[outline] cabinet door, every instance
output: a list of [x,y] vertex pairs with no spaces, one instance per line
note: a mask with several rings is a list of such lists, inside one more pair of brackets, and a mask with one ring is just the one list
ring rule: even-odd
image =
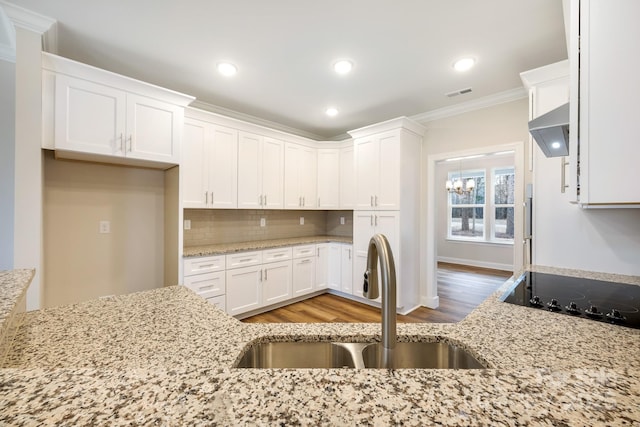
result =
[[603,0],[584,0],[580,2],[579,132],[580,202],[587,204],[640,204],[640,186],[629,184],[638,182],[638,159],[640,155],[640,145],[638,141],[638,99],[640,95],[640,83],[637,73],[640,60],[630,52],[637,52],[640,38],[640,27],[637,22],[640,15],[640,3],[636,0],[618,0],[614,2]]
[[203,208],[207,207],[208,195],[208,168],[206,155],[208,124],[201,121],[186,118],[184,123],[182,140],[183,146],[181,167],[183,208]]
[[[342,258],[342,245],[333,243],[328,245],[327,275],[327,286],[329,289],[340,290],[342,289],[341,258]],[[352,281],[349,278],[349,283]]]
[[263,207],[271,209],[282,209],[284,205],[284,142],[269,138],[264,138],[262,153],[262,183]]
[[353,294],[359,296],[363,297],[362,289],[363,279],[363,275],[366,270],[366,264],[369,240],[375,234],[374,217],[375,211],[354,211],[353,215],[354,221],[353,244],[353,255],[354,259],[353,264]]
[[239,132],[238,141],[238,191],[238,208],[253,209],[261,208],[262,192],[262,166],[261,157],[262,137],[258,135],[243,132]]
[[399,209],[399,197],[401,189],[400,182],[400,145],[399,135],[396,131],[392,133],[380,136],[379,141],[379,158],[377,182],[378,184],[378,190],[374,197],[374,204],[376,209],[383,210],[395,210]]
[[400,240],[399,231],[399,219],[398,212],[383,212],[377,211],[374,215],[375,234],[384,234],[390,244],[395,261],[398,262],[399,252],[399,244]]
[[127,114],[126,125],[127,131],[125,136],[126,156],[138,159],[178,164],[180,159],[179,149],[180,145],[180,131],[183,121],[184,108],[175,105],[134,94],[127,94]]
[[237,207],[238,181],[238,132],[233,129],[215,125],[211,127],[211,133],[212,137],[209,143],[209,154],[208,158],[209,178],[209,189],[210,193],[209,198],[211,207],[229,209]]
[[348,147],[340,150],[340,158],[339,199],[340,207],[343,209],[353,209],[355,202],[355,190],[354,167],[354,147]]
[[377,140],[373,138],[356,140],[354,147],[355,165],[355,185],[356,189],[355,204],[355,209],[372,209],[375,205],[375,197],[378,191],[379,144]]
[[124,152],[126,96],[124,92],[109,87],[63,75],[55,75],[55,135],[54,148],[59,149],[113,156],[122,156]]
[[316,290],[328,288],[329,284],[329,244],[324,243],[322,244],[316,244],[316,257],[315,288]]
[[226,299],[227,313],[231,315],[235,315],[259,308],[262,300],[262,265],[253,266],[234,269],[226,271]]
[[293,287],[293,297],[295,297],[309,293],[314,290],[315,277],[316,273],[315,266],[315,257],[310,257],[306,258],[293,259],[293,269],[292,273]]
[[315,148],[305,147],[301,147],[298,168],[298,173],[299,191],[303,201],[302,206],[305,209],[313,209],[317,207],[317,178],[316,174],[317,166],[317,153]]
[[318,207],[322,209],[338,209],[340,205],[340,150],[336,149],[319,149],[317,153],[317,180],[318,202]]
[[268,305],[287,300],[291,298],[292,294],[292,262],[290,261],[284,261],[266,264],[263,265],[264,278],[263,279],[263,305]]
[[284,181],[284,207],[287,209],[302,209],[302,194],[300,193],[299,174],[299,166],[301,159],[301,147],[300,145],[288,143],[285,148]]
[[353,278],[352,274],[353,270],[353,258],[352,253],[353,253],[351,245],[341,245],[341,280],[340,278],[342,292],[349,294],[353,294]]

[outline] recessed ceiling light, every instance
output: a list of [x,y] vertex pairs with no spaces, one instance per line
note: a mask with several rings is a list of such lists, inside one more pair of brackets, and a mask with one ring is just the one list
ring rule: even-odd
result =
[[476,59],[467,57],[468,58],[462,58],[456,61],[453,65],[454,69],[461,72],[467,71],[472,68],[475,64],[475,60]]
[[353,68],[353,64],[351,61],[347,60],[340,60],[336,62],[335,62],[333,66],[335,72],[339,74],[345,74],[349,73],[352,69]]
[[338,110],[336,108],[332,107],[325,109],[325,112],[327,115],[332,117],[337,115],[338,114]]
[[217,68],[220,73],[225,76],[232,76],[236,74],[237,72],[237,68],[234,64],[223,62],[222,63],[218,63]]

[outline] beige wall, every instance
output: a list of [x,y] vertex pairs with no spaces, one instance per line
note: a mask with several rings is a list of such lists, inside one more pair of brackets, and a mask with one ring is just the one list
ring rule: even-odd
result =
[[[151,289],[163,286],[164,255],[164,171],[151,170],[60,160],[54,160],[52,152],[46,151],[44,159],[44,259],[45,269],[44,292],[44,306],[49,307],[77,302],[108,295],[115,295]],[[110,221],[111,234],[99,234],[99,223],[102,219]]]
[[[428,129],[424,140],[423,159],[423,171],[427,171],[427,160],[430,155],[445,153],[452,153],[486,147],[519,142],[529,145],[529,138],[527,126],[528,118],[528,99],[523,99],[450,117],[423,123]],[[451,256],[456,251],[460,257],[481,262],[490,267],[492,263],[503,264],[513,264],[513,255],[511,249],[485,245],[458,243],[453,244],[445,242],[442,238],[441,228],[446,224],[442,222],[438,222],[439,234],[437,244],[437,255],[442,256]],[[442,196],[436,197],[436,210],[438,218],[446,217],[446,201],[444,187],[444,181],[436,183],[436,190],[442,190]],[[531,173],[527,167],[524,171],[525,182],[531,182]],[[525,154],[530,150],[525,149]],[[524,164],[529,164],[527,159]]]
[[[184,230],[184,247],[236,242],[322,235],[329,234],[339,236],[352,236],[352,211],[338,211],[329,213],[325,211],[265,210],[226,210],[204,209],[184,209],[184,220],[191,220],[191,230]],[[339,216],[345,216],[345,225],[339,225]],[[266,224],[265,228],[260,226],[260,218],[265,218]],[[304,225],[300,225],[300,217],[304,217]]]

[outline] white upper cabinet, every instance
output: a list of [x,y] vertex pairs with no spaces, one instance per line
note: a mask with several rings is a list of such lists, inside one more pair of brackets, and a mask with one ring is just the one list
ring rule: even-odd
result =
[[318,200],[318,207],[321,209],[338,209],[340,206],[340,149],[330,149],[320,148],[317,152],[317,178]]
[[182,164],[182,184],[183,206],[187,208],[222,208],[229,209],[237,207],[237,162],[238,132],[234,129],[228,128],[188,117],[185,120],[182,141],[183,145]]
[[238,208],[251,209],[283,209],[284,149],[284,142],[252,133],[240,131],[238,139]]
[[355,205],[355,190],[354,167],[354,148],[352,144],[351,146],[340,149],[340,183],[339,188],[340,208],[345,209],[353,209]]
[[640,187],[622,184],[638,182],[638,159],[640,155],[640,145],[637,141],[638,99],[640,95],[640,81],[636,72],[640,61],[632,52],[637,52],[640,38],[640,27],[637,22],[640,15],[640,2],[636,0],[571,0],[570,41],[571,120],[570,137],[570,163],[573,187],[578,186],[577,201],[584,207],[612,206],[621,207],[637,207],[640,203]]
[[317,207],[316,195],[317,191],[316,187],[317,149],[293,143],[287,143],[285,151],[285,171],[284,182],[285,208],[290,209],[312,209]]
[[356,201],[355,209],[366,209],[395,210],[399,209],[401,187],[400,174],[401,166],[400,157],[402,146],[400,130],[394,130],[385,133],[356,139],[354,145],[355,167]]
[[180,150],[184,108],[193,98],[53,55],[43,53],[43,148],[55,149],[60,157],[64,157],[143,166],[169,167],[180,163]]

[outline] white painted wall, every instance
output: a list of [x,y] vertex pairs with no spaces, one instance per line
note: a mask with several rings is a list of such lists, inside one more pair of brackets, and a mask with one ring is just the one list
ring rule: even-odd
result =
[[14,194],[14,182],[15,132],[15,63],[7,61],[0,60],[0,92],[2,101],[0,103],[0,270],[8,270],[13,268],[14,260]]
[[490,172],[492,168],[513,166],[515,161],[513,155],[504,155],[502,156],[491,156],[466,160],[460,162],[441,162],[436,165],[436,190],[443,190],[436,193],[436,219],[438,236],[437,249],[438,260],[482,267],[508,270],[512,270],[514,257],[513,245],[484,242],[467,242],[447,239],[447,224],[448,214],[447,210],[448,194],[444,189],[444,183],[448,178],[448,172],[457,173],[459,169],[483,169],[487,171],[487,186],[490,185]]
[[610,273],[633,275],[640,275],[640,209],[583,209],[576,205],[568,202],[566,197],[560,192],[560,158],[546,158],[539,148],[535,146],[534,167],[535,172],[534,185],[533,264]]
[[16,95],[15,112],[16,116],[15,137],[15,196],[14,239],[14,268],[36,268],[36,273],[27,292],[27,310],[40,309],[41,301],[42,254],[42,163],[41,140],[42,131],[41,104],[41,34],[17,26],[16,31]]

